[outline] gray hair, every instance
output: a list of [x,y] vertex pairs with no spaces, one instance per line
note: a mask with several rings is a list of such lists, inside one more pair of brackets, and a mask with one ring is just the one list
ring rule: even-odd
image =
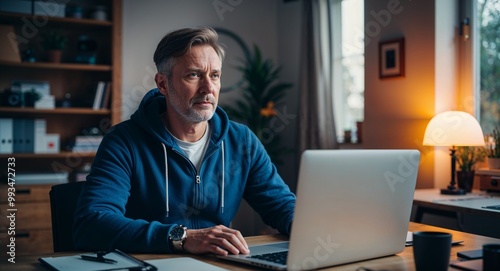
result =
[[223,61],[225,52],[221,45],[218,42],[218,35],[214,29],[206,27],[201,28],[187,28],[176,30],[165,35],[159,43],[154,54],[153,59],[159,73],[163,73],[167,75],[167,77],[171,78],[172,69],[175,63],[175,58],[184,55],[192,46],[199,45],[210,45],[215,50],[218,55],[220,60]]

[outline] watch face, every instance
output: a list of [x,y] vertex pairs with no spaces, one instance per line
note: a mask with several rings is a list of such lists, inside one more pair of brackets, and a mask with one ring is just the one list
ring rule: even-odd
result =
[[178,240],[182,239],[182,238],[184,234],[184,229],[181,227],[176,227],[171,231],[170,235],[172,240]]

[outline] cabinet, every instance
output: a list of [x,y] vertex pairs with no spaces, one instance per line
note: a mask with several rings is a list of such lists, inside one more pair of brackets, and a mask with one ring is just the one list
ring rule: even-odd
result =
[[[16,187],[15,206],[8,206],[7,185],[1,185],[2,196],[0,194],[0,242],[2,245],[0,251],[1,258],[10,258],[7,253],[14,247],[16,256],[35,254],[49,253],[53,252],[49,192],[52,185],[20,185]],[[11,243],[10,238],[14,238],[11,245],[7,246]]]
[[[59,135],[59,151],[55,153],[41,153],[27,152],[5,153],[0,154],[0,170],[1,184],[5,184],[6,180],[8,159],[15,158],[15,173],[45,172],[50,173],[65,171],[71,174],[93,160],[95,152],[72,152],[68,147],[77,135],[81,135],[88,127],[96,127],[104,133],[113,125],[121,121],[121,44],[122,0],[70,0],[65,1],[66,9],[78,7],[83,16],[82,18],[24,14],[0,11],[0,25],[10,25],[15,31],[21,54],[30,48],[34,52],[36,62],[19,62],[0,60],[0,92],[11,87],[13,80],[49,82],[51,95],[58,101],[70,96],[71,107],[59,107],[56,102],[55,109],[39,109],[32,107],[22,107],[0,106],[0,118],[44,119],[46,123],[46,133]],[[16,189],[35,189],[44,195],[34,201],[29,196],[21,214],[32,217],[33,221],[26,222],[37,229],[37,233],[28,233],[29,237],[40,240],[39,244],[33,245],[30,238],[27,242],[30,248],[23,252],[20,246],[17,253],[40,253],[52,249],[48,195],[51,186],[31,186],[25,187],[16,183]],[[61,63],[47,62],[46,50],[41,47],[44,34],[50,31],[61,33],[67,38],[67,44],[63,51]],[[110,82],[110,105],[99,109],[92,109],[92,103],[98,81]],[[78,58],[82,37],[92,40],[97,46],[95,50],[95,63],[86,64]],[[93,20],[89,14],[99,9],[98,18]],[[7,193],[2,185],[0,200]],[[50,246],[40,244],[48,238]],[[4,217],[5,206],[2,205],[2,220]],[[19,203],[20,199],[18,194],[16,199]],[[3,239],[4,234],[0,233]]]
[[480,190],[485,190],[489,192],[500,192],[500,170],[498,169],[479,169],[477,170],[476,171],[476,175],[480,177],[479,178]]

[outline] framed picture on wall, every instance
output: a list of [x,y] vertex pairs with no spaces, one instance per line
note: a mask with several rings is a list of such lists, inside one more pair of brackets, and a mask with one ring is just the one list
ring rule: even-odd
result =
[[400,77],[404,76],[404,38],[401,38],[392,40],[379,43],[379,77],[381,78]]

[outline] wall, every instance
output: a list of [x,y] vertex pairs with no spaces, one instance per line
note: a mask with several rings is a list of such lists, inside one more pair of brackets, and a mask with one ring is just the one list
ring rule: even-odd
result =
[[[365,32],[367,39],[365,39],[365,115],[364,130],[365,136],[364,148],[415,148],[420,150],[422,155],[417,188],[441,187],[449,183],[450,173],[449,157],[446,149],[436,149],[422,145],[423,134],[428,121],[436,114],[444,110],[452,109],[456,105],[455,91],[457,76],[455,69],[456,43],[454,39],[458,19],[455,19],[456,14],[450,11],[456,10],[456,1],[418,1],[377,0],[373,1],[365,1]],[[378,65],[378,42],[405,37],[405,77],[380,79]]]
[[[152,57],[157,44],[166,33],[179,28],[205,26],[224,28],[236,33],[245,41],[248,46],[258,45],[264,57],[272,59],[277,66],[282,66],[281,81],[295,84],[286,98],[286,106],[280,110],[293,114],[297,109],[298,61],[298,50],[300,34],[300,0],[285,4],[283,0],[254,0],[250,1],[236,0],[162,0],[147,0],[141,1],[123,0],[123,98],[122,119],[128,119],[137,108],[144,94],[149,90],[155,87],[154,76],[156,70]],[[239,81],[240,72],[235,71],[234,66],[240,64],[237,58],[242,56],[241,51],[231,39],[221,35],[221,40],[228,46],[226,59],[224,63],[222,80],[223,86],[230,85]],[[247,205],[243,203],[242,210],[235,220],[235,227],[241,230],[245,235],[255,234],[264,229],[262,222]],[[283,120],[282,126],[284,137],[283,142],[286,147],[292,148],[295,144],[296,125],[293,116]],[[284,180],[293,188],[296,178],[295,168],[296,158],[292,155],[286,158],[285,165],[278,169]],[[220,95],[220,104],[230,103],[239,97],[239,92],[235,90]]]

